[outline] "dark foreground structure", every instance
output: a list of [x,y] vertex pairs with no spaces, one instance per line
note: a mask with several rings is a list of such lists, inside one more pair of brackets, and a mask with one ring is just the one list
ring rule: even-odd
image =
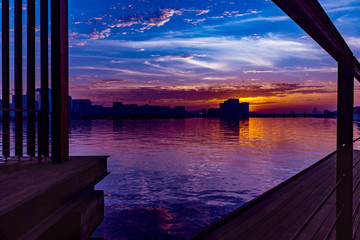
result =
[[[336,154],[333,153],[312,166],[303,171],[234,211],[197,235],[192,239],[230,239],[235,240],[274,239],[278,240],[299,239],[307,240],[312,239],[336,239],[336,220],[338,216],[336,212],[336,198],[334,193],[338,187],[334,184],[336,181]],[[354,203],[353,208],[354,218],[353,239],[360,239],[360,228],[359,223],[360,214],[357,204],[360,197],[360,189],[358,186],[360,179],[360,151],[354,151],[354,175],[353,184]]]
[[101,222],[104,215],[104,200],[103,191],[94,191],[94,185],[107,175],[107,166],[106,161],[107,157],[72,157],[65,163],[58,164],[44,163],[40,165],[35,162],[26,161],[19,162],[11,159],[5,164],[1,164],[0,169],[0,239],[87,239]]
[[330,159],[319,162],[309,170],[271,190],[208,228],[193,239],[328,239],[347,240],[354,239],[360,239],[359,232],[360,215],[359,210],[360,205],[359,186],[358,156],[358,152],[353,153],[353,116],[354,94],[354,78],[360,81],[360,64],[320,4],[315,0],[272,0],[331,56],[338,62],[338,87],[337,136],[337,146],[336,155]]
[[[41,42],[40,46],[41,58],[41,105],[40,110],[35,110],[35,15],[35,0],[27,0],[27,40],[26,74],[27,84],[27,107],[24,111],[22,82],[23,76],[23,0],[14,0],[14,40],[13,44],[15,103],[15,109],[10,109],[10,40],[9,36],[10,28],[9,0],[2,0],[2,110],[2,149],[0,163],[0,239],[87,239],[103,219],[104,201],[103,191],[94,191],[94,185],[107,175],[107,156],[95,157],[69,157],[68,68],[68,0],[50,0],[51,18],[51,107],[52,111],[51,118],[49,114],[49,46],[48,42],[49,32],[49,0],[40,0],[40,20]],[[27,120],[27,134],[26,145],[24,144],[23,121],[25,111]],[[10,112],[15,112],[15,130],[10,133]],[[51,119],[51,145],[49,142],[50,120]]]

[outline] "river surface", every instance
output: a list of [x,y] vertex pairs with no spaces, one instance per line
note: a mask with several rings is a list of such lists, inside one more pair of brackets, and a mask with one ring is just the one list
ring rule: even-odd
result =
[[[319,160],[334,150],[336,145],[336,120],[316,118],[252,118],[248,120],[230,121],[203,118],[205,119],[156,119],[134,120],[73,120],[70,124],[70,149],[72,155],[109,155],[108,168],[111,174],[95,187],[105,191],[105,219],[93,236],[108,239],[186,239],[216,220]],[[355,124],[354,137],[360,136],[359,127]]]

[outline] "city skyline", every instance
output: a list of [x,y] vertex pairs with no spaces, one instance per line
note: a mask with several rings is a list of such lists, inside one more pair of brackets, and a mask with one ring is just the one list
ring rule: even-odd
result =
[[[184,106],[190,109],[211,108],[230,98],[238,98],[242,102],[250,102],[250,110],[257,112],[282,112],[286,111],[309,112],[315,107],[321,111],[328,109],[336,111],[337,63],[274,4],[270,1],[229,1],[205,0],[196,2],[184,1],[101,1],[70,1],[69,35],[70,39],[70,94],[75,98],[91,99],[95,104],[110,106],[113,101],[143,105],[150,101],[153,105]],[[360,44],[360,31],[356,28],[360,7],[360,2],[349,0],[340,2],[331,0],[320,2],[353,51],[355,56],[359,56]],[[360,85],[356,82],[355,105],[360,105],[358,94]],[[35,63],[39,67],[39,55]],[[40,78],[37,71],[37,87]]]

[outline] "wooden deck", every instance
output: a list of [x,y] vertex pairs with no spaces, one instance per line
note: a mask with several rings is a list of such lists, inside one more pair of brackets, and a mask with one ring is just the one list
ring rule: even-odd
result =
[[[38,166],[36,159],[32,162],[28,161],[24,162],[10,161],[6,163],[0,163],[0,239],[67,239],[71,234],[75,233],[78,239],[82,239],[87,238],[98,224],[102,221],[103,215],[103,191],[94,191],[94,185],[107,175],[107,156],[99,157],[72,157],[68,162],[56,164],[45,163]],[[65,228],[73,231],[67,235],[66,230],[62,230],[65,235],[58,234],[59,229]],[[71,223],[72,230],[66,225]],[[59,235],[54,238],[54,234]]]
[[[235,239],[248,240],[267,239],[291,239],[298,230],[326,197],[335,185],[335,176],[336,154],[328,159],[317,163],[281,184],[258,197],[223,218],[195,236],[193,239]],[[336,218],[335,207],[335,194],[333,194],[297,239],[325,239],[329,232]],[[360,216],[360,210],[354,218],[354,225],[355,239],[360,239],[360,232],[358,224]],[[360,179],[360,164],[357,164],[354,169],[354,173],[353,186],[355,187]],[[360,186],[354,191],[353,203],[354,209],[360,198]],[[360,151],[354,151],[354,164],[360,159]],[[335,239],[335,229],[328,239]]]

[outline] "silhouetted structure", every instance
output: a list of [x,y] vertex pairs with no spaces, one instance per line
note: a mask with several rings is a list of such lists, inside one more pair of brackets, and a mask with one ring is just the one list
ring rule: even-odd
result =
[[248,118],[249,116],[249,103],[241,103],[240,104],[239,99],[229,99],[224,102],[225,103],[220,104],[220,110],[222,117],[227,118]]
[[207,116],[210,117],[233,118],[237,118],[239,119],[244,118],[248,118],[249,116],[249,103],[245,102],[241,103],[240,104],[239,99],[229,99],[222,103],[220,104],[220,108],[218,109],[213,108],[209,109],[208,108]]
[[172,109],[168,106],[164,106],[144,105],[140,106],[135,104],[124,104],[121,102],[113,102],[113,107],[104,107],[100,105],[92,105],[90,99],[75,99],[71,101],[72,108],[70,109],[71,117],[74,118],[106,118],[110,119],[125,118],[152,118],[185,117],[191,116],[186,111],[185,107],[181,106],[177,106]]
[[[40,20],[41,90],[35,91],[35,33],[36,11],[35,0],[26,0],[27,18],[27,57],[26,66],[27,94],[23,96],[23,0],[14,0],[14,83],[15,93],[12,106],[10,103],[10,50],[10,42],[9,29],[10,25],[9,0],[1,0],[2,22],[2,155],[0,167],[0,239],[87,239],[103,218],[104,202],[103,191],[94,191],[94,185],[107,175],[107,156],[93,157],[79,157],[69,158],[69,107],[71,100],[68,95],[68,0],[51,0],[51,94],[49,90],[49,48],[48,44],[49,0],[40,0]],[[27,119],[27,141],[26,156],[24,156],[23,131],[24,112]],[[15,121],[14,142],[10,143],[10,112],[14,114]],[[51,110],[51,155],[50,157],[49,132],[50,108]],[[36,115],[37,119],[38,138],[36,142]],[[33,161],[37,153],[38,162]]]
[[209,110],[208,108],[207,115],[209,117],[220,117],[221,115],[221,113],[220,108],[210,108]]
[[72,107],[71,111],[74,112],[81,114],[89,114],[91,113],[92,105],[90,100],[88,99],[80,99],[78,100],[72,100]]

